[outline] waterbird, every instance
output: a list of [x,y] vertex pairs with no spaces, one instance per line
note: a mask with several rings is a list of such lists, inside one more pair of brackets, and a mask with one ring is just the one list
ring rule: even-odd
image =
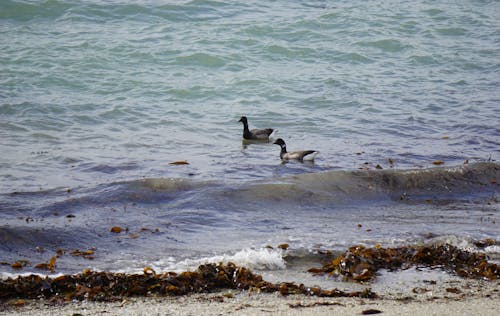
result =
[[283,139],[279,138],[273,143],[278,145],[281,147],[280,158],[283,160],[300,160],[298,161],[307,160],[314,160],[315,156],[319,153],[319,151],[313,150],[306,150],[290,152],[287,152],[286,145]]
[[248,140],[254,140],[269,141],[269,137],[271,133],[275,130],[271,128],[261,129],[255,129],[249,130],[248,125],[248,121],[246,116],[242,116],[239,121],[243,123],[243,139]]

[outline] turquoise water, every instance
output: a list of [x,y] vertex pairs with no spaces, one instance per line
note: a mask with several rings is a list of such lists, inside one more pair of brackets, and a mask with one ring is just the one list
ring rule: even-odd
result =
[[[237,121],[241,115],[248,115],[251,127],[274,127],[287,142],[289,149],[319,149],[318,167],[357,168],[365,162],[387,166],[389,157],[401,168],[428,166],[438,158],[452,165],[468,160],[499,159],[500,9],[497,1],[452,2],[437,4],[432,1],[387,2],[255,1],[245,3],[209,1],[178,1],[169,5],[162,1],[84,1],[2,1],[0,12],[1,153],[1,192],[70,187],[138,177],[184,177],[190,173],[201,179],[264,177],[273,175],[279,163],[277,146],[242,149],[240,142],[241,126]],[[189,160],[190,168],[170,167],[168,161]]]
[[[283,242],[309,252],[317,246],[342,247],[355,243],[402,242],[421,240],[423,235],[443,234],[475,239],[487,237],[499,239],[497,178],[500,153],[500,2],[496,1],[275,1],[2,1],[0,7],[0,200],[3,240],[21,239],[20,244],[1,248],[5,260],[25,257],[42,261],[44,255],[32,252],[38,240],[47,249],[97,247],[101,252],[94,264],[99,269],[127,268],[153,262],[166,269],[187,258],[198,258]],[[275,128],[274,138],[285,138],[289,150],[310,149],[321,151],[314,164],[280,163],[278,146],[271,143],[242,145],[240,117],[248,116],[250,127]],[[376,171],[376,166],[395,171],[399,180],[408,169],[437,177],[431,182],[418,180],[414,193],[418,198],[406,200],[406,186],[382,186],[378,194],[365,193],[372,187],[358,182],[357,169]],[[443,179],[433,168],[438,159],[447,167],[470,163],[473,175],[465,179]],[[135,239],[118,239],[108,231],[115,223],[137,233],[144,227],[162,232]],[[291,176],[306,177],[312,173],[316,178],[290,186],[282,185]],[[360,218],[380,229],[359,233],[357,225]],[[334,185],[321,187],[323,174],[333,172]],[[451,184],[451,191],[432,190]],[[188,161],[188,165],[170,165],[175,161]],[[167,254],[158,258],[158,246]],[[348,191],[358,185],[367,190]],[[390,218],[386,227],[379,218]],[[295,201],[289,205],[279,202],[288,199]],[[493,163],[483,170],[481,162]],[[449,223],[438,220],[451,215]],[[429,200],[447,201],[433,205]],[[230,235],[232,243],[222,241]]]

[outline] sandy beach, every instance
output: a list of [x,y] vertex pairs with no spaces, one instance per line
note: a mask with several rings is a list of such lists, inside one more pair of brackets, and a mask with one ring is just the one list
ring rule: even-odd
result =
[[454,279],[442,282],[428,282],[404,291],[391,291],[379,294],[381,298],[373,299],[351,298],[325,298],[301,295],[284,296],[278,293],[269,294],[246,291],[229,290],[207,294],[194,294],[176,297],[140,297],[128,298],[118,302],[107,302],[77,301],[53,304],[43,300],[12,300],[3,303],[0,308],[0,315],[230,315],[356,315],[380,313],[384,315],[497,315],[500,308],[500,287],[498,281],[467,280]]

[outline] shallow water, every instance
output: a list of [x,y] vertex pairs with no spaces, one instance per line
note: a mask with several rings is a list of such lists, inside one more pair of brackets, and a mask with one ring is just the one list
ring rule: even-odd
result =
[[[500,177],[500,165],[496,163],[478,163],[449,168],[443,167],[419,170],[328,171],[251,181],[237,185],[221,182],[158,178],[106,184],[93,188],[10,193],[2,196],[2,224],[0,250],[4,262],[13,262],[20,259],[27,260],[32,264],[24,268],[22,272],[34,270],[33,266],[48,259],[60,249],[66,253],[58,259],[58,272],[74,273],[89,267],[99,270],[136,272],[149,265],[159,271],[179,271],[192,269],[205,262],[229,261],[255,269],[275,271],[283,277],[294,271],[302,271],[305,264],[318,265],[322,255],[317,254],[326,250],[342,251],[354,244],[393,246],[426,242],[433,243],[446,241],[463,248],[480,251],[473,242],[487,238],[498,239],[498,185],[491,180]],[[94,249],[93,261],[70,255],[73,250],[83,250]],[[493,260],[499,260],[498,248],[489,248]],[[276,247],[283,242],[291,247],[286,252]],[[115,225],[124,229],[121,233],[110,232]],[[302,264],[294,265],[299,258]]]
[[[500,239],[498,194],[500,129],[500,62],[500,4],[496,1],[445,2],[405,1],[400,3],[361,1],[298,1],[290,2],[176,1],[17,1],[7,0],[0,3],[0,159],[0,258],[4,263],[24,259],[33,263],[19,272],[1,265],[3,273],[35,272],[34,265],[48,260],[57,250],[95,249],[94,261],[67,255],[58,258],[57,272],[77,272],[87,267],[109,270],[136,271],[147,265],[160,270],[190,268],[205,260],[228,258],[259,269],[292,269],[291,259],[323,249],[343,250],[354,243],[391,245],[429,241],[441,237],[469,248],[475,239]],[[321,151],[314,164],[279,161],[279,147],[271,143],[242,145],[240,115],[249,117],[250,127],[274,127],[273,138],[285,138],[289,150],[312,149]],[[288,253],[264,250],[285,242],[291,244]],[[114,225],[128,230],[119,234],[109,232]],[[435,169],[434,161],[443,161],[445,169]],[[168,163],[187,160],[186,166]]]

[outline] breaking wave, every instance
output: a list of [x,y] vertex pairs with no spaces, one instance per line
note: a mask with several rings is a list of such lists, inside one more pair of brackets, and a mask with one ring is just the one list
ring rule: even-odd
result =
[[487,162],[450,167],[440,167],[425,169],[401,170],[341,170],[303,174],[240,184],[226,184],[214,181],[196,181],[188,179],[166,178],[151,178],[106,184],[102,184],[94,188],[78,188],[70,191],[61,188],[42,192],[16,192],[7,194],[8,199],[1,203],[4,210],[23,207],[30,208],[40,211],[46,210],[63,212],[69,209],[106,206],[129,203],[144,204],[167,204],[177,207],[200,207],[214,209],[232,209],[262,204],[268,206],[292,205],[302,207],[324,205],[330,207],[338,205],[351,205],[359,203],[393,201],[421,202],[430,200],[437,201],[461,201],[494,195],[499,192],[500,164]]
[[454,167],[439,167],[427,169],[404,170],[346,171],[333,171],[318,173],[302,174],[282,179],[278,182],[270,183],[261,183],[240,187],[230,193],[239,201],[252,201],[293,202],[304,206],[313,203],[329,203],[342,204],[365,201],[382,200],[460,199],[498,192],[497,180],[500,175],[500,165],[496,163],[476,163],[478,164],[465,165]]

